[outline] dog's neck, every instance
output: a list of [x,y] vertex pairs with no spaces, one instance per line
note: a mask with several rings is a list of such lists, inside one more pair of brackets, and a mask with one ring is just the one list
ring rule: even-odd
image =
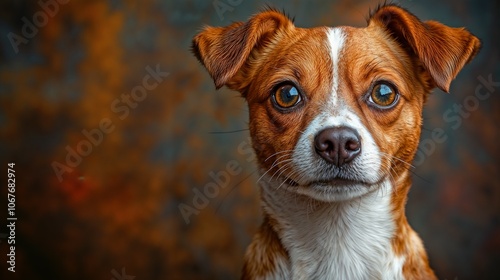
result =
[[404,213],[404,201],[395,198],[402,195],[406,196],[410,183],[408,172],[404,173],[393,181],[388,179],[373,187],[373,191],[361,197],[347,201],[337,202],[323,202],[288,191],[286,186],[270,181],[262,180],[262,199],[265,213],[268,221],[273,221],[270,225],[277,235],[284,250],[288,253],[291,270],[283,278],[304,279],[328,279],[328,275],[337,279],[402,279],[403,265],[406,257],[404,252],[396,252],[393,245],[404,242],[397,247],[406,248],[406,240],[412,236],[399,236],[403,231],[405,235],[415,234],[408,225]]

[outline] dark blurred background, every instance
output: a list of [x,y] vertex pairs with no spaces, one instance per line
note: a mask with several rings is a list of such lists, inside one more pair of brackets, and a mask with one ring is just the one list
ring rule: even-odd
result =
[[[379,1],[263,1],[231,0],[209,1],[79,1],[75,0],[3,1],[0,5],[0,208],[0,279],[155,279],[235,279],[239,277],[244,251],[260,222],[256,167],[248,148],[247,111],[243,98],[225,88],[216,92],[209,76],[189,51],[190,40],[205,24],[219,26],[245,20],[267,4],[287,11],[301,27],[346,25],[365,26],[369,8],[375,8]],[[500,120],[499,1],[455,1],[415,0],[398,2],[422,19],[434,19],[454,27],[465,26],[483,41],[482,51],[458,76],[452,84],[450,95],[437,90],[429,98],[424,114],[423,144],[415,161],[414,182],[407,208],[408,219],[425,242],[432,266],[441,279],[500,279],[500,197],[498,124]],[[16,182],[16,273],[7,271],[7,165],[15,162]],[[227,186],[215,188],[208,199],[198,197],[219,181],[209,174],[219,174]],[[228,163],[237,167],[238,172],[223,178],[222,174],[229,174]],[[446,142],[433,139],[433,132],[445,134]],[[482,85],[490,79],[494,85]]]

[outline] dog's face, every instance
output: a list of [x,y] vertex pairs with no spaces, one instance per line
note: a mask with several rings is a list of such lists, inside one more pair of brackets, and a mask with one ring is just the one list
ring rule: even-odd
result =
[[377,189],[382,183],[391,181],[408,168],[416,150],[420,133],[422,107],[429,91],[436,86],[447,92],[451,81],[466,62],[474,56],[479,47],[479,41],[465,30],[451,28],[435,22],[422,22],[401,8],[394,6],[387,6],[375,11],[366,28],[343,27],[303,29],[295,27],[287,17],[275,11],[269,11],[256,15],[247,23],[237,23],[225,28],[208,28],[195,37],[193,47],[195,54],[208,69],[218,87],[225,85],[241,92],[248,102],[250,117],[250,130],[258,161],[266,175],[291,190],[324,201],[347,200]]

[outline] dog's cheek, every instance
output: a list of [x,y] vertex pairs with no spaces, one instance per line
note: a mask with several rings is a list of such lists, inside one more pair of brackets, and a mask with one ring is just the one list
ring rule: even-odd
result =
[[381,153],[381,168],[380,172],[389,173],[393,173],[401,166],[405,168],[409,166],[401,163],[403,161],[411,164],[418,142],[420,134],[421,116],[421,105],[418,105],[419,102],[423,102],[421,97],[420,99],[405,100],[401,99],[399,105],[391,111],[375,111],[367,106],[365,113],[369,116],[365,123]]
[[[418,146],[421,130],[421,106],[415,104],[407,103],[405,108],[402,111],[401,117],[391,130],[392,130],[389,134],[392,139],[394,139],[395,144],[391,148],[390,154],[399,159],[400,160],[393,160],[392,167],[396,172],[400,172],[397,168],[407,169],[412,162]],[[400,164],[400,161],[405,162],[409,164]],[[423,102],[420,98],[419,102]]]
[[[258,161],[261,167],[267,169],[271,168],[274,164],[277,169],[282,165],[275,162],[277,160],[281,162],[288,159],[297,141],[299,130],[298,124],[301,116],[297,113],[292,113],[284,114],[276,111],[271,105],[267,106],[263,104],[250,104],[250,121],[249,126],[254,150],[258,156]],[[283,151],[291,151],[288,153]]]
[[260,105],[255,105],[249,104],[250,114],[250,121],[249,125],[250,133],[252,140],[252,145],[255,151],[259,165],[263,168],[267,169],[270,167],[269,162],[271,165],[274,160],[270,158],[277,151],[276,138],[277,131],[272,123],[269,119],[268,114],[266,108]]

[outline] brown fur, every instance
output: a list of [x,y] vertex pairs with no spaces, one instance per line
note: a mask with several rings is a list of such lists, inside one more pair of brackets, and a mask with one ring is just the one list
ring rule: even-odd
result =
[[[422,108],[427,95],[434,86],[448,92],[451,83],[462,67],[479,51],[480,41],[463,28],[452,28],[433,21],[422,22],[412,14],[395,5],[385,5],[373,13],[366,28],[343,27],[347,35],[339,67],[339,95],[356,113],[371,133],[381,151],[406,162],[411,162],[417,148],[420,132]],[[318,113],[330,93],[332,76],[329,51],[325,43],[326,37],[325,28],[321,27],[309,29],[296,28],[286,16],[274,10],[269,10],[256,15],[246,23],[235,23],[227,27],[207,27],[193,39],[193,51],[214,79],[217,89],[224,85],[241,92],[248,102],[250,114],[250,131],[260,167],[271,172],[279,171],[280,165],[272,167],[276,152],[293,149],[301,133]],[[404,256],[403,274],[406,279],[434,279],[423,245],[417,235],[408,224],[404,212],[407,195],[412,182],[406,164],[383,157],[382,172],[392,177],[395,189],[392,195],[393,216],[397,227],[391,245],[396,256]],[[274,273],[278,259],[287,260],[288,255],[279,240],[279,224],[266,213],[264,222],[247,251],[242,279],[254,279]],[[389,78],[399,87],[400,101],[393,109],[381,111],[368,106],[363,97],[373,82],[380,77]],[[306,102],[285,115],[274,108],[269,96],[276,85],[285,80],[294,82],[305,95]]]
[[286,251],[283,247],[276,231],[273,227],[277,225],[276,221],[270,217],[266,216],[261,226],[258,231],[254,236],[251,244],[248,248],[245,257],[245,262],[242,275],[242,280],[258,279],[259,278],[264,277],[275,270],[277,263],[276,263],[279,259],[286,260],[288,259],[288,255]]

